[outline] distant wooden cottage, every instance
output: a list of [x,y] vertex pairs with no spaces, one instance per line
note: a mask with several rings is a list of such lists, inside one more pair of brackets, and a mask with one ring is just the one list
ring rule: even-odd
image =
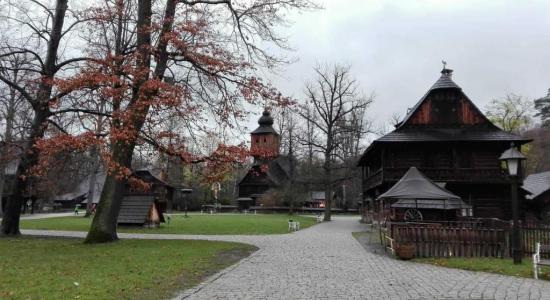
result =
[[364,205],[369,212],[384,210],[380,201],[375,200],[392,187],[405,173],[411,167],[415,167],[432,180],[459,197],[472,208],[463,214],[479,217],[511,219],[510,184],[499,160],[500,155],[514,143],[518,148],[530,140],[503,131],[489,121],[452,79],[452,70],[443,68],[441,76],[421,99],[408,113],[402,122],[397,125],[395,130],[374,141],[365,151],[358,164],[362,169],[363,193]]
[[251,134],[251,149],[254,159],[253,165],[242,178],[238,184],[238,197],[237,201],[240,209],[246,209],[252,206],[263,204],[257,201],[271,189],[283,187],[289,180],[290,163],[287,157],[280,155],[279,150],[280,145],[279,135],[272,126],[274,121],[269,111],[265,110],[258,121],[259,127],[254,130]]
[[309,208],[324,208],[325,206],[326,200],[325,191],[311,191],[308,198],[304,201],[304,207]]
[[149,170],[135,170],[134,176],[150,184],[151,188],[147,190],[142,190],[134,189],[129,186],[127,186],[121,206],[118,218],[118,225],[137,225],[151,227],[156,227],[161,223],[165,222],[163,215],[166,211],[168,199],[172,199],[175,192],[175,187],[169,184],[160,177],[155,175]]
[[527,206],[535,213],[537,218],[547,221],[550,221],[550,171],[546,171],[548,172],[543,172],[529,175],[525,179],[522,187],[527,193],[526,197],[528,204]]
[[[181,196],[177,188],[163,180],[159,174],[147,169],[140,169],[134,171],[133,175],[143,181],[150,184],[151,188],[144,191],[135,189],[127,185],[124,192],[123,199],[118,219],[118,224],[123,225],[157,226],[164,221],[163,214],[170,203],[177,202]],[[90,181],[89,176],[79,184],[74,191],[61,195],[55,197],[55,201],[63,204],[63,207],[74,207],[75,204],[80,204],[81,207],[86,207],[88,200],[88,196]],[[101,172],[96,175],[96,184],[92,204],[98,204],[100,199],[106,174]]]

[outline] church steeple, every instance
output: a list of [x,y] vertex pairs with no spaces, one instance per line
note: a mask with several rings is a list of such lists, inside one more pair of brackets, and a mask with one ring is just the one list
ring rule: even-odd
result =
[[251,150],[256,161],[274,158],[279,155],[279,135],[272,126],[274,121],[269,111],[266,109],[261,116],[258,121],[259,127],[254,130],[251,134]]

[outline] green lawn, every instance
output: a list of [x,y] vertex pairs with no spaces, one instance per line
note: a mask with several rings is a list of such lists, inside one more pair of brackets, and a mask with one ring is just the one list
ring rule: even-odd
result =
[[158,241],[150,240],[122,240],[115,243],[96,245],[84,245],[80,239],[47,238],[23,237],[25,238],[0,238],[0,299],[156,299],[171,298],[176,292],[197,284],[202,279],[250,254],[255,248],[249,245],[223,242],[167,240]]
[[[315,224],[315,218],[302,216],[289,216],[285,214],[261,215],[241,215],[219,214],[217,215],[190,215],[187,219],[182,215],[173,215],[170,224],[163,223],[160,228],[150,229],[138,227],[119,227],[119,232],[143,233],[193,234],[204,234],[209,235],[213,234],[228,235],[280,234],[288,232],[288,218],[301,222],[301,229],[306,228]],[[80,216],[28,220],[21,220],[21,229],[28,229],[59,230],[82,231],[87,231],[90,225],[91,219]]]
[[[480,271],[520,277],[533,278],[532,266],[532,262],[531,258],[524,258],[521,265],[514,265],[511,258],[504,259],[494,258],[463,258],[455,257],[453,258],[418,258],[413,261],[431,264],[439,266],[475,271]],[[550,280],[550,268],[544,267],[543,266],[542,271],[539,275],[540,279]]]

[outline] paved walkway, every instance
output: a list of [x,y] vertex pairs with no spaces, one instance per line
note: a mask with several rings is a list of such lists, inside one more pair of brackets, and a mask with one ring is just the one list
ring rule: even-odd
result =
[[[26,214],[22,214],[20,218],[22,220],[42,219],[50,218],[63,217],[70,216],[74,215],[74,212],[65,212],[61,213],[44,213]],[[0,220],[2,220],[1,216]]]
[[[357,218],[347,217],[336,217],[332,222],[320,224],[293,234],[264,236],[207,236],[120,234],[120,238],[158,238],[199,239],[234,241],[249,243],[258,246],[260,250],[233,266],[215,275],[202,284],[179,295],[176,299],[550,299],[550,282],[484,273],[457,270],[397,260],[368,252],[351,236],[351,232],[366,230],[365,225],[357,223]],[[83,233],[67,232],[56,232],[60,235],[83,236]],[[49,232],[25,230],[25,234],[53,234]]]
[[44,213],[26,214],[21,216],[21,219],[25,220],[36,219],[42,219],[51,218],[62,217],[73,216],[74,214],[74,212],[64,212],[62,213]]

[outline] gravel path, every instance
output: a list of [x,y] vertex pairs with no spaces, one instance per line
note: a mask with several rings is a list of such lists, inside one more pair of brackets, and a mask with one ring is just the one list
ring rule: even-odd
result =
[[[332,222],[323,223],[292,234],[259,236],[205,236],[171,235],[120,234],[121,238],[194,239],[233,241],[253,244],[261,248],[249,257],[210,278],[202,284],[179,295],[176,299],[550,299],[550,282],[485,273],[465,271],[397,260],[368,252],[352,237],[351,232],[366,230],[366,226],[358,223],[358,217],[335,217]],[[25,229],[24,234],[40,234],[83,237],[85,233],[69,232],[45,232]]]

